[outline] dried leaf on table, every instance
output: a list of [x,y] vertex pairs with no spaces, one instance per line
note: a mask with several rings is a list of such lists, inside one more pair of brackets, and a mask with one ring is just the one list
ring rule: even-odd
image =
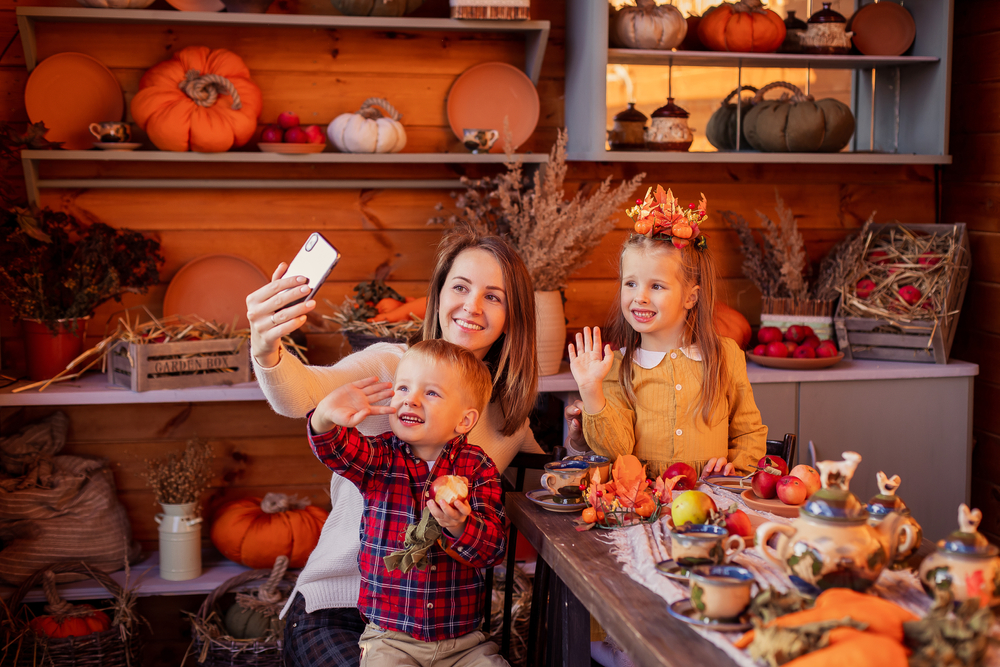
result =
[[939,594],[932,609],[920,620],[904,623],[905,643],[913,652],[910,661],[910,667],[968,667],[980,664],[990,641],[989,632],[995,618],[988,607],[979,608],[979,600],[967,600],[955,611],[950,593]]
[[766,628],[755,622],[755,638],[749,649],[752,658],[765,661],[773,667],[777,667],[808,653],[822,649],[829,645],[830,630],[842,627],[852,627],[863,631],[867,626],[848,617],[817,622],[795,627],[783,627],[775,625]]
[[812,607],[815,599],[805,596],[793,589],[785,593],[770,588],[761,592],[752,600],[748,613],[755,618],[760,619],[762,624],[766,624],[779,617],[791,613],[800,611]]

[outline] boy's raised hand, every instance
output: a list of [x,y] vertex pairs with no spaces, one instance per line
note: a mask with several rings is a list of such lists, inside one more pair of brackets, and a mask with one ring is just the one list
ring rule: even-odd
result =
[[433,500],[428,500],[426,504],[432,515],[437,521],[439,525],[453,537],[458,537],[464,532],[465,524],[472,511],[469,501],[457,500],[452,504],[440,504]]
[[317,406],[311,418],[311,425],[314,433],[324,433],[331,430],[333,426],[354,427],[370,415],[382,415],[395,413],[395,409],[390,406],[381,406],[373,404],[393,396],[392,384],[388,382],[379,382],[377,376],[346,384],[329,393]]
[[595,327],[592,333],[589,327],[585,327],[583,333],[576,333],[576,345],[570,344],[568,348],[572,374],[580,389],[585,409],[591,413],[599,412],[604,406],[604,397],[601,385],[613,365],[614,359],[610,344],[602,346],[601,336],[599,327]]

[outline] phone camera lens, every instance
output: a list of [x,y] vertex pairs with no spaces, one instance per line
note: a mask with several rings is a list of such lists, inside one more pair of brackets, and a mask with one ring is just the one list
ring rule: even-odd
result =
[[312,234],[307,241],[305,248],[307,251],[311,251],[316,244],[318,240],[317,234]]

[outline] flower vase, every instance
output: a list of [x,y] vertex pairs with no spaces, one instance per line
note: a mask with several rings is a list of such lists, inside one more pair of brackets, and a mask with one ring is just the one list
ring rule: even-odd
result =
[[83,349],[88,317],[84,318],[58,320],[53,323],[57,332],[53,334],[48,322],[26,319],[22,321],[28,374],[31,381],[38,381],[50,379],[66,369],[66,366],[79,356]]
[[539,370],[541,376],[558,374],[565,350],[566,324],[561,291],[535,291],[536,323],[536,340]]
[[163,580],[182,581],[196,578],[201,575],[201,517],[196,516],[197,503],[173,504],[160,503],[164,511],[154,517],[159,526],[160,576]]

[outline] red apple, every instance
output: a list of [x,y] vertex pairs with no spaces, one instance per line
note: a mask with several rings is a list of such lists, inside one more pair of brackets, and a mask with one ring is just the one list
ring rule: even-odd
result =
[[465,477],[453,475],[443,475],[434,479],[427,493],[428,498],[435,501],[440,505],[450,505],[457,501],[467,500],[469,494],[468,481]]
[[764,470],[759,470],[753,474],[752,481],[752,490],[759,498],[766,499],[773,499],[776,495],[776,485],[781,476],[769,473]]
[[809,465],[799,464],[792,469],[789,474],[802,480],[806,484],[808,495],[811,495],[821,488],[821,480],[818,471]]
[[797,347],[795,351],[793,352],[792,357],[798,359],[811,359],[816,357],[816,352],[814,348],[804,344]]
[[766,356],[773,357],[788,357],[788,347],[782,342],[778,341],[774,341],[767,344],[766,351]]
[[831,358],[837,356],[839,353],[835,345],[829,341],[823,341],[816,349],[816,356],[823,358]]
[[281,128],[286,130],[299,125],[300,121],[299,117],[296,113],[289,111],[280,113],[277,120],[278,124]]
[[930,267],[936,265],[941,262],[941,257],[932,255],[931,253],[924,253],[919,256],[918,260],[918,264],[923,265],[929,268]]
[[788,356],[792,356],[798,347],[798,344],[792,341],[783,341],[788,351]]
[[778,342],[782,340],[783,337],[779,327],[762,327],[758,332],[758,342],[766,345],[772,342]]
[[267,143],[278,143],[282,142],[283,136],[283,130],[278,125],[270,124],[264,127],[261,136],[261,141]]
[[869,253],[867,257],[867,261],[877,264],[885,264],[889,262],[889,260],[887,256],[887,252],[883,251],[874,251]]
[[760,344],[753,348],[753,355],[763,356],[766,355],[766,345],[762,344]]
[[856,286],[856,294],[859,299],[867,299],[876,286],[872,280],[868,279],[861,279]]
[[777,481],[776,488],[777,498],[787,505],[799,505],[803,504],[808,496],[808,490],[803,480],[795,476],[787,475],[782,477]]
[[819,345],[821,341],[819,339],[815,334],[810,334],[802,341],[801,346],[807,346],[812,348],[815,350]]
[[901,287],[898,291],[899,296],[908,304],[912,306],[917,304],[920,300],[922,296],[921,290],[912,285],[908,285]]
[[754,529],[747,514],[741,510],[734,511],[725,513],[725,520],[726,528],[730,534],[738,535],[745,538],[750,537],[754,534]]
[[308,142],[314,144],[326,144],[326,136],[323,130],[317,125],[309,125],[304,128],[308,138]]
[[309,138],[305,130],[299,126],[295,126],[286,130],[284,134],[284,143],[309,143]]
[[802,325],[802,326],[804,333],[804,338],[807,338],[811,336],[814,336],[815,334],[814,330],[810,327],[806,325]]
[[674,487],[675,490],[690,490],[695,488],[697,484],[697,475],[695,469],[687,463],[681,462],[677,462],[668,467],[661,477],[666,480],[678,476],[683,476]]
[[803,326],[799,325],[791,325],[786,331],[784,335],[785,340],[793,342],[797,344],[802,342],[807,335]]
[[788,466],[783,458],[773,455],[767,455],[758,460],[757,466],[759,468],[773,467],[780,471],[780,476],[788,475]]

